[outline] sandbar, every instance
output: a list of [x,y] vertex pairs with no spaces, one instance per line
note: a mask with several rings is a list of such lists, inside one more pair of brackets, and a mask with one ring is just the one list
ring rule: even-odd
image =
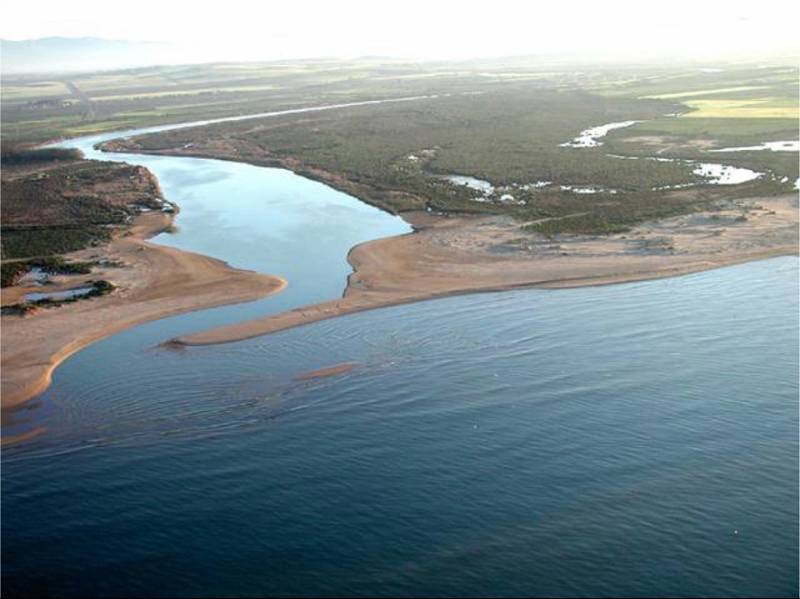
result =
[[[732,201],[728,209],[679,216],[638,226],[628,233],[601,237],[571,236],[559,240],[529,239],[520,243],[519,224],[506,217],[440,216],[422,212],[402,214],[415,228],[414,233],[371,241],[353,248],[347,256],[353,270],[343,297],[262,318],[203,331],[171,340],[176,344],[189,346],[226,343],[255,337],[351,313],[455,295],[527,288],[562,288],[619,283],[675,276],[771,257],[798,254],[798,198],[794,194],[770,198],[752,198]],[[745,220],[740,215],[745,207],[749,213]]]
[[[68,277],[70,283],[62,282],[62,286],[79,284],[82,278],[110,280],[117,288],[112,294],[40,310],[30,316],[2,315],[2,403],[3,410],[16,407],[41,393],[49,386],[53,370],[70,355],[97,341],[140,323],[199,309],[255,300],[282,290],[287,283],[281,278],[237,269],[217,259],[149,242],[149,238],[171,225],[173,215],[153,212],[139,215],[127,233],[114,239],[104,247],[82,250],[67,256],[79,260],[98,259],[121,263],[122,267],[100,267],[84,277]],[[7,287],[3,291],[4,303],[26,291]]]

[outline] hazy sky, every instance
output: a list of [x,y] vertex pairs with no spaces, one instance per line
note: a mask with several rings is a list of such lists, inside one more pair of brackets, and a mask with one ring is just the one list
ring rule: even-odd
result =
[[236,0],[212,1],[138,0],[128,3],[99,0],[4,2],[0,24],[0,36],[9,40],[51,36],[88,36],[115,39],[169,41],[193,50],[196,59],[250,58],[255,59],[319,56],[387,55],[427,58],[461,58],[518,54],[577,52],[599,58],[610,55],[631,57],[662,56],[684,57],[772,51],[796,51],[800,2],[765,0],[671,0],[663,3],[623,0],[520,2],[496,0],[446,2],[433,0],[389,2],[351,0],[274,2]]

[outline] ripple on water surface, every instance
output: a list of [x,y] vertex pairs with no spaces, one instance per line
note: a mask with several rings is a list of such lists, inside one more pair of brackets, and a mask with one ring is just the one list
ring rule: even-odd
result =
[[[7,593],[177,594],[582,595],[795,595],[798,571],[797,380],[797,259],[780,258],[665,280],[563,291],[525,291],[459,297],[353,315],[230,345],[174,351],[100,343],[105,368],[94,370],[89,386],[81,373],[98,362],[89,349],[66,363],[49,402],[50,433],[3,453],[3,582]],[[359,367],[331,378],[294,381],[296,373],[354,361]]]

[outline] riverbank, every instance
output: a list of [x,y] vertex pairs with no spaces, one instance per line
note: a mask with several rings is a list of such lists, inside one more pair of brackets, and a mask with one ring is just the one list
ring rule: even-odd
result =
[[674,276],[782,255],[798,254],[798,197],[792,194],[773,198],[754,198],[731,201],[712,211],[680,216],[641,225],[626,233],[602,237],[573,236],[555,241],[538,236],[521,236],[519,224],[506,217],[445,217],[417,211],[402,216],[416,228],[414,233],[365,243],[352,249],[348,258],[354,270],[342,299],[303,307],[272,316],[183,336],[170,343],[182,345],[208,345],[242,340],[347,314],[384,307],[461,294],[507,290],[526,287],[559,288],[609,284]]
[[[523,226],[527,224],[502,215],[449,216],[420,211],[402,213],[404,219],[415,227],[415,233],[376,240],[352,248],[347,258],[354,269],[343,297],[270,316],[180,337],[170,342],[179,345],[202,345],[237,341],[341,315],[377,308],[460,294],[507,290],[523,287],[569,287],[604,284],[672,276],[774,256],[797,253],[797,195],[791,194],[772,198],[748,198],[716,202],[711,210],[643,224],[624,234],[605,236],[565,236],[553,240]],[[75,258],[127,265],[96,270],[90,277],[108,280],[119,289],[111,295],[38,312],[29,318],[3,316],[3,408],[14,407],[46,390],[53,369],[68,356],[95,341],[139,323],[193,310],[257,299],[280,290],[286,282],[271,276],[236,270],[218,260],[148,243],[144,240],[170,226],[173,217],[159,212],[140,214],[130,235],[115,239],[107,248],[76,253]],[[402,192],[375,189],[321,169],[310,169],[298,162],[280,164],[391,211],[384,201],[386,195]],[[198,157],[199,147],[153,153]],[[217,158],[242,162],[236,152],[219,151]],[[85,281],[72,277],[55,285],[74,286]]]
[[[117,289],[110,295],[40,310],[30,316],[2,315],[2,410],[14,408],[43,392],[49,385],[53,370],[69,356],[92,343],[138,324],[176,314],[228,304],[251,301],[282,290],[287,283],[281,278],[236,269],[217,259],[152,243],[146,240],[172,226],[173,215],[151,211],[138,216],[127,234],[115,238],[107,246],[75,252],[68,257],[78,260],[91,259],[106,264],[123,265],[96,268],[90,275],[78,277],[57,277],[54,288],[77,285],[87,278],[109,280]],[[17,295],[27,290],[10,288],[2,293]]]

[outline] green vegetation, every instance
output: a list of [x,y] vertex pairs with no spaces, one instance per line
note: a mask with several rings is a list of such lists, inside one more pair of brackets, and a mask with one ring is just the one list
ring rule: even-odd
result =
[[[722,199],[789,192],[798,176],[797,154],[772,152],[709,153],[709,149],[797,138],[798,68],[794,65],[720,64],[711,69],[687,65],[620,65],[598,68],[524,58],[424,64],[388,59],[294,61],[278,63],[171,66],[77,75],[69,81],[44,77],[4,78],[2,102],[4,138],[26,142],[109,130],[336,103],[435,94],[437,98],[292,115],[168,132],[134,140],[144,151],[170,151],[191,143],[197,152],[260,164],[286,166],[301,174],[322,180],[388,210],[510,214],[528,228],[550,236],[566,233],[598,234],[622,231],[642,221],[707,208]],[[123,224],[131,213],[124,202],[107,202],[80,191],[98,175],[87,171],[85,179],[77,175],[68,202],[59,202],[49,183],[8,188],[12,208],[3,207],[3,257],[102,241],[102,232]],[[767,173],[763,178],[743,185],[716,187],[705,185],[688,161],[722,162]],[[626,120],[640,121],[634,126],[612,131],[599,147],[577,149],[560,145],[592,126]],[[61,215],[44,236],[14,221],[16,208],[24,204],[33,214],[45,209]],[[489,181],[496,190],[486,201],[474,201],[479,192],[448,182],[445,176],[458,174]],[[599,188],[606,192],[584,194],[559,188],[563,185]],[[682,159],[674,162],[620,159],[655,156]],[[35,198],[47,198],[47,209],[36,205]],[[543,181],[554,183],[549,187],[530,187]]]
[[2,272],[0,279],[0,286],[5,287],[13,285],[25,274],[33,268],[40,268],[44,273],[53,274],[89,274],[95,263],[83,261],[73,262],[67,262],[62,256],[51,256],[51,257],[3,262],[1,266]]
[[36,150],[15,150],[8,150],[9,162],[4,162],[1,189],[3,202],[0,208],[1,231],[0,248],[2,259],[38,258],[70,252],[107,242],[115,230],[125,226],[137,212],[137,205],[159,207],[159,193],[156,183],[145,169],[124,164],[78,160],[74,152],[48,149]]
[[[581,130],[599,123],[630,118],[649,119],[675,107],[662,101],[605,98],[589,94],[522,87],[477,95],[461,95],[404,103],[376,105],[306,114],[300,119],[292,115],[251,122],[227,123],[195,129],[177,130],[135,139],[137,146],[147,151],[179,147],[191,142],[200,148],[205,140],[224,139],[243,160],[263,161],[299,158],[306,169],[320,168],[387,193],[384,201],[393,211],[425,207],[411,196],[424,198],[434,207],[461,211],[471,204],[473,210],[498,210],[491,206],[477,207],[471,200],[476,192],[451,184],[436,175],[465,174],[489,181],[496,186],[532,183],[543,180],[572,185],[592,185],[632,191],[692,181],[691,169],[681,164],[654,162],[631,163],[608,156],[603,147],[577,150],[559,145],[575,137]],[[392,190],[406,195],[389,194]]]
[[[713,207],[721,199],[787,192],[796,177],[797,155],[792,153],[756,152],[709,155],[705,147],[760,142],[766,129],[774,139],[794,139],[797,125],[785,119],[737,119],[726,127],[718,123],[733,119],[685,119],[663,116],[686,108],[671,101],[591,94],[578,90],[551,90],[527,83],[474,95],[456,95],[406,103],[386,104],[178,130],[132,140],[137,148],[147,151],[165,151],[191,144],[198,152],[261,164],[283,164],[304,175],[324,180],[385,209],[397,212],[425,209],[445,213],[508,213],[521,221],[526,228],[552,237],[561,233],[604,234],[625,231],[637,223]],[[708,186],[687,160],[721,162],[768,173],[762,179],[736,186]],[[588,127],[625,120],[641,120],[636,126],[614,130],[599,147],[584,148],[560,146]],[[491,183],[495,190],[486,201],[474,201],[480,192],[447,181],[445,175],[469,175]],[[558,188],[563,185],[599,188],[607,192],[584,194]],[[685,159],[677,161],[627,160],[619,158],[656,156]],[[529,185],[544,181],[556,184],[539,188]],[[709,130],[716,134],[710,139],[697,136]],[[669,186],[682,189],[656,191]],[[508,193],[510,201],[500,201]]]
[[564,234],[602,235],[625,232],[641,222],[661,219],[701,210],[712,209],[721,197],[714,191],[681,190],[667,193],[661,192],[649,192],[633,194],[595,194],[591,195],[571,194],[541,194],[528,206],[518,211],[515,216],[529,221],[522,225],[524,230],[537,232],[551,238]]
[[14,285],[19,279],[29,271],[29,265],[23,261],[19,262],[5,262],[0,265],[0,287],[6,287]]
[[764,141],[790,138],[797,135],[797,119],[758,119],[736,118],[662,118],[639,123],[624,131],[620,130],[610,133],[609,139],[625,134],[636,135],[661,134],[683,136],[689,139],[694,138],[719,140],[719,145],[742,145]]
[[87,281],[92,287],[87,293],[61,299],[42,298],[38,300],[26,301],[2,307],[2,314],[24,315],[41,308],[58,307],[62,305],[109,294],[116,288],[110,281],[103,280]]
[[625,155],[653,155],[657,150],[661,156],[710,161],[719,161],[760,171],[766,171],[778,178],[786,177],[793,182],[798,178],[797,153],[767,151],[720,154],[709,154],[708,149],[756,145],[768,141],[798,140],[798,69],[785,67],[735,68],[729,66],[716,72],[697,72],[676,77],[654,78],[647,89],[639,83],[621,86],[615,93],[674,99],[686,105],[679,118],[662,118],[645,121],[627,129],[614,131],[608,137],[608,150]]
[[553,220],[549,220],[538,223],[523,225],[523,230],[534,231],[552,239],[562,234],[586,234],[599,235],[621,233],[628,231],[630,226],[615,220],[611,217],[594,214],[581,214],[577,215],[569,215]]
[[111,233],[108,229],[96,226],[50,227],[38,229],[18,229],[3,226],[2,231],[2,260],[25,258],[31,256],[49,256],[77,251],[86,247],[99,245],[106,242],[110,239]]
[[747,152],[709,153],[708,149],[758,145],[765,141],[797,140],[798,136],[798,123],[796,119],[754,119],[732,118],[690,119],[670,118],[643,122],[626,129],[612,132],[607,138],[606,147],[610,153],[628,156],[652,156],[658,152],[659,157],[722,163],[767,173],[776,179],[787,178],[790,183],[782,191],[791,191],[791,185],[800,175],[798,167],[798,156],[796,152],[751,151]]
[[0,153],[0,160],[4,166],[9,166],[28,165],[54,161],[72,161],[79,160],[81,156],[80,152],[75,149],[59,149],[55,148],[37,149],[32,149],[17,145],[7,144],[3,144]]

